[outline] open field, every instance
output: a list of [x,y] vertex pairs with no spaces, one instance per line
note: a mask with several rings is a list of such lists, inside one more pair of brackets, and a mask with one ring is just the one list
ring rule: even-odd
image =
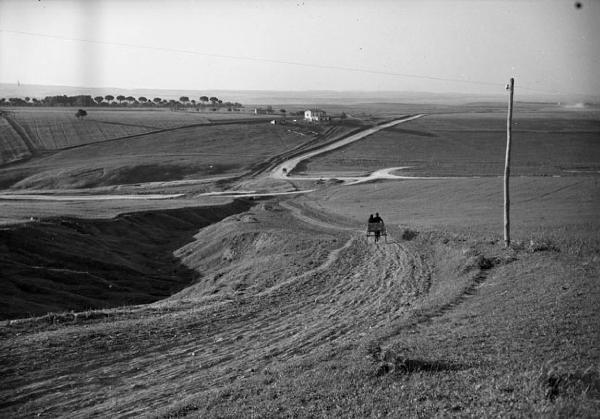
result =
[[[388,167],[409,167],[400,173],[409,176],[499,176],[503,174],[506,139],[506,116],[504,112],[432,114],[418,120],[382,131],[365,140],[327,154],[312,159],[299,168],[302,174],[317,174],[329,172],[362,173]],[[566,176],[591,173],[600,174],[600,118],[598,113],[563,111],[546,111],[516,114],[514,121],[511,172],[514,176],[527,175],[546,176],[557,175]]]
[[31,151],[27,144],[10,123],[4,118],[0,116],[0,137],[2,141],[0,149],[0,164],[19,160],[31,156]]
[[[372,183],[346,187],[342,186],[329,187],[327,195],[303,198],[310,206],[323,211],[342,214],[358,222],[365,222],[365,215],[376,212],[386,215],[385,221],[394,225],[411,226],[421,229],[440,229],[456,231],[471,231],[480,235],[502,236],[503,226],[503,178],[475,178],[470,179],[415,180]],[[600,237],[598,218],[597,214],[600,207],[600,177],[565,177],[564,178],[538,177],[515,178],[511,180],[511,221],[514,238],[527,241],[534,234],[556,236],[565,235],[591,239]]]
[[[0,416],[104,417],[111,416],[184,417],[447,417],[595,417],[600,408],[600,315],[596,307],[600,297],[600,176],[589,172],[552,177],[560,169],[598,168],[597,116],[581,113],[541,113],[532,106],[520,119],[514,136],[533,135],[522,152],[530,157],[515,162],[517,174],[511,181],[513,245],[506,250],[502,241],[502,181],[488,152],[495,137],[505,146],[501,113],[466,113],[467,108],[431,107],[445,112],[410,121],[308,160],[308,172],[338,175],[404,165],[407,158],[419,165],[411,172],[427,175],[453,174],[462,178],[379,181],[350,185],[331,180],[295,180],[271,177],[273,168],[388,116],[407,115],[406,106],[376,105],[362,109],[362,117],[336,129],[304,127],[301,134],[288,126],[246,125],[201,126],[65,150],[0,168],[0,178],[10,193],[83,194],[183,193],[175,199],[53,202],[0,200],[5,226],[0,229],[0,258],[4,295],[12,294],[0,328]],[[312,190],[303,194],[232,202],[228,196],[200,194],[225,188],[235,191]],[[377,244],[364,238],[365,219],[377,210],[388,227],[388,239]],[[211,203],[228,204],[223,211],[192,207]],[[205,180],[209,183],[167,183],[167,178]],[[81,177],[82,169],[102,169],[102,175]],[[37,217],[23,226],[9,223]],[[13,319],[34,312],[41,317]],[[237,176],[225,181],[213,177]],[[179,167],[177,175],[166,166]]]
[[[50,189],[83,188],[144,182],[178,180],[192,178],[212,177],[227,174],[235,174],[248,169],[273,155],[292,149],[315,139],[315,127],[278,125],[273,126],[266,122],[260,123],[185,127],[128,138],[92,143],[44,154],[24,162],[0,168],[0,187],[19,189]],[[74,121],[72,125],[87,124],[93,120]],[[75,140],[70,142],[77,144],[79,134],[73,133]]]
[[15,161],[39,152],[62,149],[80,145],[113,140],[130,136],[182,127],[241,120],[266,120],[269,116],[256,117],[248,112],[230,112],[222,111],[216,112],[172,111],[165,109],[124,109],[94,108],[89,110],[88,116],[82,119],[76,119],[74,108],[5,108],[4,114],[0,116],[0,137],[8,140],[0,145],[0,164]]

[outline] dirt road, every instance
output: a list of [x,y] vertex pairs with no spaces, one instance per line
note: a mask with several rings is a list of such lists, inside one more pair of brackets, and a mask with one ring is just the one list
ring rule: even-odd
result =
[[114,200],[147,200],[168,199],[177,198],[182,196],[185,194],[146,194],[124,195],[120,194],[110,195],[56,195],[34,194],[0,194],[0,200],[18,200],[57,201],[91,201]]
[[[304,177],[296,178],[287,176],[299,162],[312,157],[344,146],[364,138],[374,133],[387,128],[425,116],[419,114],[392,121],[366,129],[342,139],[286,160],[278,165],[269,172],[269,176],[278,179],[294,180],[295,179],[310,180],[311,178]],[[86,190],[85,193],[78,194],[73,191],[69,194],[51,193],[40,194],[19,192],[4,193],[0,194],[0,200],[24,200],[29,201],[33,200],[50,201],[84,201],[107,200],[145,200],[168,199],[181,197],[185,194],[104,194],[94,193],[90,190]],[[162,182],[152,182],[140,185],[139,189],[158,187],[163,188],[173,186],[191,185],[200,184],[216,180],[226,179],[224,176],[219,178]],[[355,183],[363,182],[381,178],[391,179],[402,178],[389,173],[397,168],[391,168],[375,172],[367,177],[360,177],[344,178],[344,180]],[[221,195],[242,196],[268,196],[272,193],[253,193],[241,194],[237,191],[223,191],[216,193],[212,192],[200,195],[204,196]],[[275,194],[282,194],[280,190]]]
[[399,124],[423,117],[425,114],[419,114],[399,119],[386,123],[369,128],[335,142],[326,146],[300,155],[285,161],[277,166],[271,171],[270,176],[279,179],[294,179],[287,176],[302,161],[326,152],[328,152],[360,140],[381,130],[392,127]]
[[[396,320],[429,291],[433,266],[413,246],[396,242],[379,246],[366,242],[354,226],[334,224],[288,204],[282,207],[256,211],[249,218],[234,216],[201,232],[196,241],[177,251],[187,265],[202,270],[206,281],[157,304],[96,313],[87,318],[85,314],[59,316],[48,324],[46,320],[24,321],[2,326],[0,346],[2,382],[0,412],[7,416],[47,415],[79,418],[134,415],[148,415],[176,400],[181,403],[199,394],[212,391],[283,361],[298,362],[318,351],[354,344],[367,334]],[[239,271],[243,269],[258,273],[246,287],[212,296],[213,281],[240,281]],[[205,254],[195,259],[208,245],[218,255],[231,254],[231,260],[215,260]],[[287,240],[292,233],[295,241]]]

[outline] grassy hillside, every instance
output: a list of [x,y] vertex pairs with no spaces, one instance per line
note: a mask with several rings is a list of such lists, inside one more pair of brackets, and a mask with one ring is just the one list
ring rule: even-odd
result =
[[[3,140],[0,146],[0,165],[13,161],[19,160],[21,155],[26,155],[27,141],[33,151],[48,151],[62,149],[80,145],[101,142],[161,130],[200,124],[208,124],[212,121],[220,122],[251,118],[254,116],[247,112],[243,113],[222,111],[216,112],[172,111],[165,109],[122,109],[96,108],[88,109],[88,116],[79,120],[75,116],[76,108],[36,108],[11,108],[6,111],[4,116],[12,122],[12,126],[0,120],[0,135]],[[18,126],[20,132],[14,132],[14,126]]]
[[0,115],[0,140],[1,138],[0,147],[0,166],[4,164],[23,159],[31,156],[31,152],[27,144],[10,123],[7,119]]
[[97,111],[89,111],[90,117],[78,120],[75,116],[76,109],[68,108],[42,108],[40,109],[19,109],[11,112],[10,117],[21,126],[34,145],[37,150],[50,150],[59,149],[75,145],[90,143],[152,131],[152,127],[143,125],[140,121],[133,120],[129,123],[118,123],[110,122],[110,116],[105,122]]
[[149,303],[169,296],[192,283],[196,275],[190,270],[181,265],[171,251],[190,241],[197,230],[234,213],[247,210],[249,204],[237,202],[228,205],[191,209],[170,210],[159,212],[142,212],[106,220],[80,220],[61,217],[8,229],[0,230],[0,270],[3,274],[3,279],[0,283],[0,319],[17,318],[44,314],[48,312],[72,310],[81,311],[97,308],[107,308],[125,305]]
[[[281,204],[270,202],[206,228],[177,253],[188,267],[204,274],[196,284],[161,302],[152,305],[76,313],[60,313],[4,324],[0,329],[2,414],[10,416],[47,415],[91,416],[126,415],[165,417],[331,416],[340,417],[435,415],[463,414],[469,416],[594,416],[600,396],[598,312],[598,252],[576,257],[558,248],[523,247],[507,250],[478,233],[390,227],[389,243],[376,245],[362,238],[362,224],[344,218],[344,211],[332,213],[311,209],[306,200]],[[316,202],[327,201],[327,194],[314,196]]]
[[[312,132],[314,128],[290,128],[278,125],[274,126],[266,122],[259,124],[243,124],[208,126],[199,126],[149,134],[121,140],[95,143],[60,151],[20,164],[0,169],[0,186],[22,189],[27,188],[78,188],[157,181],[163,181],[237,173],[274,155],[298,146],[314,138]],[[74,121],[74,125],[80,122],[84,124],[91,121]]]

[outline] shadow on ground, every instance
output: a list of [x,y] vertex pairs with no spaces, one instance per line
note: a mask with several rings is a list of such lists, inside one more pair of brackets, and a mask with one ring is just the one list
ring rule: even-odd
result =
[[250,201],[239,200],[227,205],[125,214],[109,220],[89,220],[70,218],[54,218],[12,227],[0,230],[0,319],[11,319],[42,315],[49,312],[72,310],[79,311],[153,302],[171,295],[192,283],[198,275],[172,254],[175,250],[192,241],[195,234],[202,228],[233,214],[249,210]]

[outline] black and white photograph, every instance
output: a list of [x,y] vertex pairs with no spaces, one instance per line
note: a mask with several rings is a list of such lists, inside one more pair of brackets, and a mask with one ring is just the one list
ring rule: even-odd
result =
[[600,409],[600,0],[0,0],[0,418],[598,418]]

